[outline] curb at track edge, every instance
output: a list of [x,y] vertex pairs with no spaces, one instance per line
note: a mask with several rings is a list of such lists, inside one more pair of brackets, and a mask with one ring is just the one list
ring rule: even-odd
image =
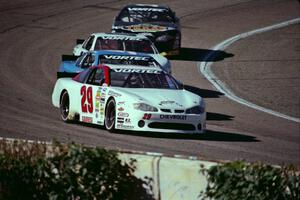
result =
[[206,78],[209,81],[213,84],[216,89],[225,94],[228,98],[241,104],[249,107],[269,114],[275,116],[283,118],[292,121],[300,123],[300,118],[292,117],[282,113],[266,108],[257,105],[239,97],[232,91],[212,72],[211,67],[213,63],[207,61],[213,59],[216,55],[215,51],[227,49],[226,48],[235,42],[241,39],[257,34],[272,30],[281,28],[293,24],[300,23],[300,18],[296,18],[291,20],[290,20],[269,26],[249,31],[249,32],[242,33],[232,37],[225,40],[213,47],[211,52],[207,54],[202,62],[197,62],[197,67],[200,73],[202,73]]

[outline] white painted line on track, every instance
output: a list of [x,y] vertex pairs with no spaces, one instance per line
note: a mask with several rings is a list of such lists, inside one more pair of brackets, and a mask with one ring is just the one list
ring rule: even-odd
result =
[[[260,111],[262,111],[272,115],[286,119],[292,121],[300,123],[300,118],[292,117],[276,111],[266,108],[257,105],[239,97],[234,94],[222,81],[218,79],[212,71],[210,66],[214,63],[212,62],[208,62],[204,61],[202,62],[198,62],[197,64],[198,68],[201,72],[219,91],[223,93],[230,99],[239,103]],[[211,60],[216,56],[214,52],[214,51],[223,50],[235,42],[239,40],[253,35],[272,30],[277,29],[293,24],[300,23],[300,18],[296,18],[291,20],[280,23],[262,28],[254,30],[237,35],[225,40],[222,42],[213,47],[211,52],[205,56],[204,60]]]

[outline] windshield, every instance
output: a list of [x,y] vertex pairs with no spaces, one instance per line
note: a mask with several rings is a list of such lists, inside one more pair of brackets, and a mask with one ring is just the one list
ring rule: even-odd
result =
[[120,20],[124,22],[137,22],[141,23],[148,22],[165,22],[172,23],[175,21],[174,20],[169,10],[161,8],[145,8],[137,7],[133,7],[131,8],[127,8],[129,9],[123,11],[120,15]]
[[153,58],[151,57],[142,56],[128,55],[100,55],[98,60],[99,60],[100,63],[97,64],[109,64],[128,65],[135,65],[147,67],[160,67],[159,63]]
[[178,84],[174,78],[167,74],[161,71],[153,70],[130,69],[112,69],[110,72],[111,82],[111,86],[130,88],[147,88],[168,89],[182,89]]
[[136,39],[118,39],[120,38],[112,39],[104,39],[100,37],[98,38],[97,38],[94,50],[112,50],[131,51],[145,53],[153,54],[155,53],[152,47],[151,43],[152,42],[148,40]]

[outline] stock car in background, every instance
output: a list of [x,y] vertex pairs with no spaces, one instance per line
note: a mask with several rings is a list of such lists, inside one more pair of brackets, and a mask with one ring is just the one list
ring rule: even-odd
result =
[[203,133],[205,130],[206,116],[204,100],[199,96],[183,89],[183,85],[179,84],[171,75],[156,67],[149,67],[126,65],[100,65],[88,68],[73,78],[61,78],[57,80],[52,95],[52,102],[54,106],[60,108],[60,113],[62,120],[66,122],[76,120],[83,122],[105,126],[107,130],[112,132],[116,129],[140,131],[147,131],[177,133]]
[[[97,51],[91,51],[83,53],[80,57],[69,56],[65,55],[62,56],[62,61],[59,68],[58,73],[58,78],[65,75],[67,72],[71,77],[91,66],[95,66],[101,64],[123,64],[138,65],[146,67],[154,67],[163,69],[167,73],[171,73],[171,67],[170,62],[164,56],[158,57],[152,54],[148,54],[132,52],[117,51],[109,50],[99,50]],[[78,58],[75,61],[74,58]]]
[[159,54],[159,52],[153,43],[148,38],[143,35],[139,34],[135,34],[113,33],[92,33],[86,40],[82,39],[77,39],[77,45],[73,48],[73,53],[75,56],[79,56],[83,53],[88,51],[97,50],[113,50],[130,51],[142,53],[153,54]]
[[179,18],[176,17],[175,13],[169,7],[160,5],[144,4],[132,4],[124,7],[116,17],[113,23],[112,28],[112,32],[117,33],[121,32],[124,33],[142,33],[153,41],[155,45],[159,51],[166,55],[178,55],[180,51],[181,45],[181,30]]

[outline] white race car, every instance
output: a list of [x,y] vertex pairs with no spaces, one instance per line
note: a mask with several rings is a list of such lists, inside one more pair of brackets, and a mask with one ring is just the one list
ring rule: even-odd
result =
[[126,65],[99,65],[90,67],[73,78],[60,78],[56,82],[52,96],[52,101],[54,106],[60,108],[61,117],[64,122],[75,120],[93,124],[104,125],[106,129],[112,132],[117,129],[140,131],[147,131],[181,133],[204,133],[206,121],[205,102],[201,97],[184,89],[183,86],[170,75],[158,68],[154,68]]
[[168,59],[159,53],[157,49],[150,39],[145,36],[141,34],[109,33],[92,33],[86,40],[78,39],[77,44],[73,49],[73,53],[75,56],[79,56],[85,52],[91,51],[102,50],[118,50],[130,52],[134,52],[146,54],[150,54],[161,66],[170,66],[170,63]]

